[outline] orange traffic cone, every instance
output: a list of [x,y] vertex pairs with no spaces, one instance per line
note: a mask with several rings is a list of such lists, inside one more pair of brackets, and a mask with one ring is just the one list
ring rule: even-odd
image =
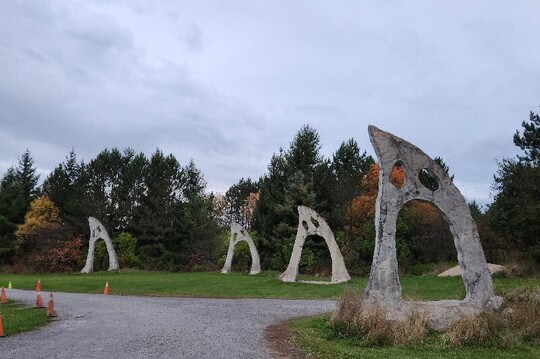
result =
[[53,293],[50,293],[50,297],[49,299],[48,306],[46,314],[49,317],[56,317],[56,314],[54,310],[54,306]]
[[105,295],[109,295],[110,293],[109,282],[107,281],[105,286],[103,294]]
[[37,293],[36,302],[35,308],[44,308],[43,302],[42,299],[41,292],[38,291]]
[[3,318],[1,314],[0,315],[0,337],[5,337],[3,323]]
[[36,286],[36,291],[40,292],[42,289],[41,285],[41,281],[39,279]]
[[6,304],[7,302],[7,297],[4,287],[1,288],[0,299],[0,304]]

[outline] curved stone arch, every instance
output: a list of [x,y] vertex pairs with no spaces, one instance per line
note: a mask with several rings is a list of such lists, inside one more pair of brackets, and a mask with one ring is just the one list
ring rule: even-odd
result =
[[231,233],[227,256],[224,266],[221,273],[226,274],[231,272],[232,261],[234,254],[234,249],[237,243],[244,241],[248,244],[250,251],[252,259],[250,274],[253,275],[257,274],[261,272],[259,255],[253,240],[247,230],[244,229],[240,224],[236,223],[231,223]]
[[[420,149],[406,141],[374,126],[369,126],[369,135],[380,163],[379,182],[379,192],[377,197],[375,222],[376,230],[376,242],[370,276],[365,293],[368,300],[386,303],[389,308],[404,313],[415,305],[427,310],[433,326],[441,329],[447,326],[450,322],[463,315],[477,312],[495,298],[491,276],[480,242],[478,232],[467,203],[448,175],[439,165]],[[462,301],[404,302],[401,296],[401,286],[399,280],[395,238],[397,216],[402,206],[412,200],[420,200],[430,202],[436,206],[448,225],[456,247],[467,297]],[[403,167],[405,180],[402,186],[398,188],[389,179],[393,167],[399,161]],[[429,174],[436,183],[436,189],[430,189],[420,181],[420,171]]]
[[311,235],[317,235],[324,238],[330,252],[332,263],[332,272],[331,283],[336,283],[345,282],[351,279],[344,262],[340,249],[336,242],[332,231],[324,219],[317,212],[310,208],[303,206],[298,206],[299,219],[297,232],[292,253],[288,267],[279,277],[284,282],[295,282],[297,278],[300,260],[301,255],[306,238]]
[[93,272],[94,254],[95,244],[98,239],[102,239],[105,241],[109,257],[109,271],[117,270],[119,266],[115,250],[112,243],[107,231],[100,221],[93,217],[89,217],[88,219],[90,230],[90,235],[88,253],[86,263],[84,267],[81,271],[81,273],[88,273]]

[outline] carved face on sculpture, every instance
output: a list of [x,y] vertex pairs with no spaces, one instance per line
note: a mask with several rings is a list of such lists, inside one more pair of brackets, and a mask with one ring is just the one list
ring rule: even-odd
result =
[[97,226],[96,228],[92,230],[91,239],[98,239],[102,238],[101,235],[101,233],[102,231],[100,226]]
[[[484,306],[494,295],[492,282],[475,224],[466,201],[443,168],[417,147],[402,139],[369,125],[369,135],[379,161],[380,168],[379,177],[379,191],[376,204],[376,244],[370,277],[366,291],[366,296],[388,303],[402,303],[395,244],[396,222],[399,211],[404,204],[412,200],[421,200],[430,202],[437,206],[450,229],[458,254],[458,260],[461,265],[466,292],[466,298],[462,303],[471,303],[478,307]],[[403,180],[399,182],[394,181],[391,176],[396,168],[403,173]]]

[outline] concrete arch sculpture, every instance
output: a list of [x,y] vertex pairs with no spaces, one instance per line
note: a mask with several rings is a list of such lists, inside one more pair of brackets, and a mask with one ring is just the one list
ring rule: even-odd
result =
[[248,244],[250,251],[252,259],[252,263],[250,273],[252,276],[261,272],[259,255],[253,240],[247,231],[241,225],[237,223],[233,223],[231,226],[231,234],[226,260],[224,266],[221,273],[226,274],[231,272],[232,261],[234,254],[234,249],[237,243],[244,241]]
[[102,239],[105,241],[109,257],[109,271],[117,270],[119,266],[115,250],[112,243],[107,231],[100,221],[93,217],[89,217],[88,219],[90,230],[90,236],[88,252],[86,263],[84,267],[81,271],[81,273],[89,273],[93,271],[94,257],[95,244],[98,239]]
[[[477,229],[466,201],[450,178],[439,165],[417,147],[400,138],[369,125],[369,135],[380,164],[379,181],[379,191],[376,203],[376,242],[370,276],[365,292],[366,300],[385,305],[391,312],[393,317],[399,317],[411,311],[414,306],[429,313],[431,324],[438,329],[444,329],[454,320],[468,314],[476,313],[485,307],[498,307],[503,299],[495,296],[491,277],[480,241]],[[453,236],[458,255],[458,260],[462,270],[462,276],[466,290],[466,296],[463,301],[451,300],[428,302],[407,302],[402,299],[399,279],[395,237],[397,216],[402,206],[412,200],[421,200],[430,202],[437,206],[446,222]],[[391,170],[397,162],[403,166],[405,181],[399,188],[390,181]],[[421,179],[427,175],[431,178],[430,185]]]
[[329,249],[332,262],[332,272],[331,283],[336,283],[345,282],[351,279],[344,262],[343,258],[332,231],[323,218],[316,212],[312,209],[304,206],[298,206],[299,222],[295,242],[289,264],[286,270],[280,275],[280,279],[284,282],[295,282],[297,278],[300,259],[304,243],[306,238],[311,235],[317,235],[323,237]]

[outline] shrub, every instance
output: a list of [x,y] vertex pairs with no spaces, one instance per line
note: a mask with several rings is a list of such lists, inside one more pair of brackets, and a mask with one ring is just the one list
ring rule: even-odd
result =
[[540,342],[540,288],[519,288],[508,291],[505,295],[505,308],[498,312],[485,311],[477,315],[469,316],[454,323],[443,336],[443,340],[447,345],[456,347],[465,346],[478,346],[512,348],[527,344]]
[[[245,272],[250,270],[252,261],[249,245],[244,240],[235,245],[232,266],[232,271],[237,272]],[[224,231],[220,236],[219,240],[220,242],[219,250],[222,254],[218,261],[218,266],[222,267],[225,263],[227,255],[230,239],[230,231]],[[197,267],[192,269],[196,271],[203,267],[212,267],[206,255],[204,257],[204,263],[193,263]],[[257,239],[252,232],[251,236],[256,244]]]
[[82,251],[83,242],[81,237],[77,236],[70,240],[65,242],[63,245],[57,248],[51,248],[43,255],[36,255],[32,256],[32,260],[35,270],[39,272],[66,272],[79,271],[85,263],[85,258]]
[[245,272],[250,270],[251,262],[252,262],[250,250],[248,244],[244,241],[238,243],[235,247],[233,258],[232,267],[232,271]]
[[121,232],[117,237],[113,239],[113,244],[115,248],[120,267],[127,267],[129,268],[136,267],[141,263],[136,255],[137,240],[129,233],[125,232]]
[[390,345],[405,346],[422,344],[427,336],[428,332],[428,318],[426,314],[418,310],[413,310],[409,316],[402,321],[388,319],[386,311],[378,305],[365,303],[363,299],[362,294],[357,291],[346,291],[340,300],[336,311],[332,314],[331,323],[334,333],[339,336],[356,337],[362,340],[365,345],[372,346],[386,346]]
[[475,345],[484,346],[492,346],[496,344],[497,333],[501,328],[501,323],[495,313],[489,312],[484,312],[479,315],[470,315],[452,324],[442,338],[443,342],[451,346],[471,346]]
[[[112,239],[113,246],[114,246],[120,268],[131,268],[140,266],[140,261],[136,254],[136,249],[137,243],[135,238],[129,233],[121,232],[118,236]],[[97,270],[107,270],[109,261],[108,254],[105,241],[101,240],[98,240],[95,245],[94,258],[94,268]]]

